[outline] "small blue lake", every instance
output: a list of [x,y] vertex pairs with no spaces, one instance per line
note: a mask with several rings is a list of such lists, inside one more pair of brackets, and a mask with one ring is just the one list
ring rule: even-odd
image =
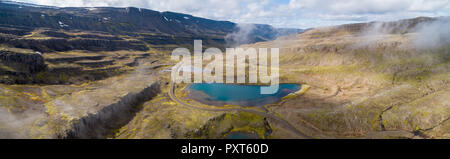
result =
[[266,104],[270,104],[279,101],[283,97],[289,94],[300,90],[301,86],[297,84],[280,84],[278,91],[274,94],[260,94],[261,87],[265,87],[266,86],[250,85],[222,84],[218,83],[213,83],[209,84],[205,83],[200,83],[198,84],[192,84],[187,88],[190,92],[188,96],[193,99],[205,104],[212,105],[219,105],[219,106],[228,104],[244,106],[262,106]]

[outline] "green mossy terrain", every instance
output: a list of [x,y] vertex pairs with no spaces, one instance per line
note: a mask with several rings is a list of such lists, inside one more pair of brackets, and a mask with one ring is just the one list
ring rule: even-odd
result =
[[[235,132],[255,134],[260,138],[300,138],[288,128],[273,119],[253,113],[242,111],[227,111],[226,109],[242,107],[228,105],[221,107],[203,105],[189,98],[184,90],[186,85],[175,85],[175,96],[188,103],[196,105],[200,108],[223,108],[226,111],[210,111],[187,107],[173,100],[169,94],[170,86],[170,71],[175,62],[170,60],[171,49],[181,46],[191,48],[193,36],[185,35],[178,37],[151,32],[142,32],[131,34],[113,34],[106,32],[48,28],[28,28],[0,26],[1,49],[0,58],[0,138],[158,138],[224,138]],[[450,59],[450,47],[446,45],[433,48],[416,48],[413,42],[418,33],[407,30],[395,29],[388,33],[377,35],[376,40],[370,35],[359,34],[367,24],[356,24],[335,27],[313,29],[300,34],[280,38],[274,41],[251,44],[242,47],[280,48],[280,82],[302,84],[302,90],[287,96],[279,102],[267,105],[262,108],[244,108],[250,110],[271,114],[286,121],[300,132],[312,138],[450,138],[450,105],[449,101]],[[220,39],[205,39],[204,47],[216,46],[222,43]],[[107,30],[114,31],[130,27],[128,23],[106,27]],[[425,22],[429,20],[418,18],[414,21]]]
[[[350,32],[345,25],[334,28],[327,28],[311,30],[296,36],[291,36],[271,42],[258,43],[250,46],[257,47],[269,47],[282,44],[283,48],[280,52],[280,78],[282,82],[290,83],[294,82],[307,84],[312,87],[300,97],[286,99],[283,103],[267,106],[268,109],[279,114],[291,123],[304,123],[295,126],[311,136],[321,138],[447,138],[450,132],[448,128],[450,115],[449,90],[450,75],[449,73],[450,47],[446,45],[432,48],[418,48],[412,44],[418,33],[396,34],[386,34],[376,35],[379,40],[360,45],[359,41],[367,41],[375,35],[361,35]],[[331,33],[336,35],[318,36]]]

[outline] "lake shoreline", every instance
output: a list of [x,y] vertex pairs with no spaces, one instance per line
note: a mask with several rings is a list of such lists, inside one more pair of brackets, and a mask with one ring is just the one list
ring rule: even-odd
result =
[[233,105],[237,105],[245,107],[263,107],[264,105],[271,104],[281,101],[281,99],[291,93],[295,93],[301,89],[301,85],[297,84],[280,84],[280,87],[277,93],[269,95],[264,95],[259,93],[261,87],[264,86],[256,85],[227,84],[222,84],[214,83],[210,84],[203,83],[199,84],[191,84],[184,89],[187,93],[187,97],[194,100],[207,105],[218,106]]

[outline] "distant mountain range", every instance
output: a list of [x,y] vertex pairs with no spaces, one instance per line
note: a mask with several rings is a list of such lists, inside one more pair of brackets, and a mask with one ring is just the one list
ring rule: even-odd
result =
[[91,8],[77,7],[69,7],[63,8],[37,5],[25,3],[9,1],[0,1],[0,26],[7,26],[21,27],[30,29],[39,28],[44,28],[68,30],[94,31],[105,32],[113,34],[121,34],[132,35],[138,33],[149,33],[160,36],[169,36],[199,38],[212,38],[223,43],[231,44],[242,43],[250,43],[264,41],[273,40],[280,36],[299,33],[302,29],[297,29],[275,28],[269,25],[261,24],[253,24],[250,32],[245,32],[245,40],[239,39],[235,39],[227,35],[234,33],[239,33],[242,28],[238,24],[227,21],[217,21],[174,12],[160,12],[146,9],[130,7],[126,8],[100,7]]

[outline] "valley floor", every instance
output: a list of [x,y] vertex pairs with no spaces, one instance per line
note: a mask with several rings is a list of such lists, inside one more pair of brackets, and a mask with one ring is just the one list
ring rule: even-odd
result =
[[[2,60],[10,60],[0,65],[1,80],[0,89],[0,138],[186,138],[226,138],[229,134],[242,133],[262,138],[450,138],[450,49],[448,45],[430,48],[419,48],[414,44],[415,32],[366,35],[355,33],[353,25],[336,27],[315,29],[296,35],[279,38],[278,40],[245,45],[241,47],[270,48],[280,48],[280,82],[302,84],[302,90],[283,99],[276,103],[266,105],[262,108],[243,107],[230,105],[217,107],[203,104],[189,98],[185,90],[186,84],[175,84],[171,82],[170,73],[176,61],[169,60],[170,50],[150,46],[148,51],[130,50],[108,51],[67,51],[46,53],[41,56],[21,50],[2,50]],[[20,63],[29,59],[40,62]]]

